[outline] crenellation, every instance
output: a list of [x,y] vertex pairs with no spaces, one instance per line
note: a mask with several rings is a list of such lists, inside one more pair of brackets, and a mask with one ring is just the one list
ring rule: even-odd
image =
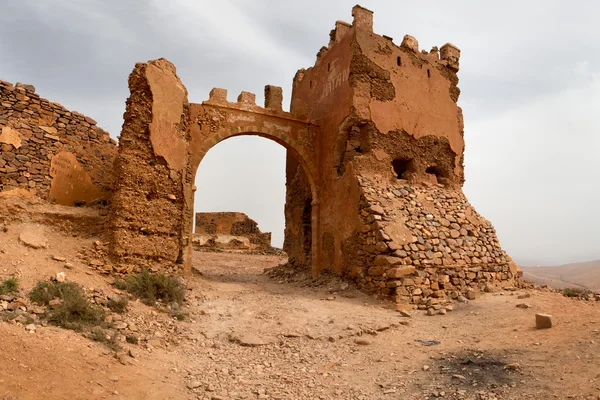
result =
[[459,69],[460,51],[457,47],[450,43],[447,43],[440,48],[440,59],[446,61],[448,68],[454,70],[456,73]]
[[355,5],[352,10],[353,22],[352,26],[358,29],[363,30],[369,32],[373,32],[373,11],[367,9],[359,5]]
[[226,89],[218,88],[214,88],[210,91],[208,103],[209,102],[216,103],[227,103],[227,91]]
[[242,91],[238,97],[237,100],[238,103],[250,105],[256,105],[256,95],[253,93]]
[[270,85],[266,85],[265,88],[264,94],[265,108],[276,111],[282,111],[283,91],[281,87],[274,86]]
[[344,21],[338,20],[335,24],[335,28],[331,31],[330,36],[330,41],[328,47],[332,47],[336,43],[340,42],[348,33],[352,29],[352,25]]
[[401,44],[401,47],[404,48],[408,49],[414,52],[415,53],[419,53],[419,47],[417,39],[410,35],[405,35]]

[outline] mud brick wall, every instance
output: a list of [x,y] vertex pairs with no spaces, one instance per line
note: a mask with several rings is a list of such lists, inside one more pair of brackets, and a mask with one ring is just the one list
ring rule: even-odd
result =
[[74,111],[69,111],[60,104],[48,101],[36,94],[33,86],[0,81],[0,191],[18,187],[34,191],[38,196],[61,204],[72,205],[77,201],[88,202],[98,199],[110,199],[113,182],[113,161],[117,151],[116,142],[110,138],[109,133],[98,127],[93,119]]
[[184,236],[185,227],[192,224],[192,182],[189,161],[189,104],[187,100],[187,91],[177,76],[175,67],[163,58],[150,62],[137,64],[129,77],[130,96],[127,101],[117,158],[115,164],[115,186],[110,217],[111,235],[110,244],[111,254],[119,272],[129,272],[142,266],[159,264],[166,271],[178,269],[184,261],[183,251],[191,242],[191,238]]
[[237,212],[206,212],[202,213],[196,213],[196,223],[194,239],[194,248],[208,248],[212,247],[228,249],[267,250],[271,248],[271,233],[265,233],[261,232],[256,221],[249,218],[246,214]]

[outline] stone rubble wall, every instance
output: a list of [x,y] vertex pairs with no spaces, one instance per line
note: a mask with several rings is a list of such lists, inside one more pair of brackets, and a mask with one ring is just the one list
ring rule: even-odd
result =
[[200,213],[196,213],[196,226],[192,244],[195,249],[211,248],[243,250],[267,250],[271,248],[271,233],[265,233],[261,232],[256,221],[249,218],[246,214],[237,212],[204,212]]
[[479,215],[469,203],[460,188],[451,188],[440,185],[412,185],[403,179],[393,183],[387,183],[361,176],[359,180],[363,193],[361,200],[361,215],[363,223],[359,237],[359,245],[349,274],[355,278],[366,291],[392,297],[399,303],[412,303],[424,308],[444,300],[468,296],[470,291],[490,290],[490,286],[514,286],[519,284],[521,272],[501,247],[492,224]]
[[[74,165],[51,166],[53,157],[60,153],[66,154],[64,158],[82,168],[85,180],[90,180],[102,198],[108,199],[112,190],[113,180],[113,161],[117,151],[116,142],[110,138],[109,133],[98,127],[96,121],[77,112],[68,110],[60,104],[41,98],[32,85],[14,84],[0,80],[0,176],[0,191],[18,187],[33,191],[42,198],[51,200],[50,191],[54,177],[64,172],[65,178],[63,184],[68,183],[72,176]],[[67,202],[84,199],[71,199],[67,197]],[[58,192],[64,190],[57,187]]]

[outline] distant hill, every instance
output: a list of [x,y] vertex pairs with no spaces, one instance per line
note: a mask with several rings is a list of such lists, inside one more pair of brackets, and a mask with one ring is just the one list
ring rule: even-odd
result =
[[568,287],[586,289],[596,292],[600,292],[600,260],[585,262],[568,264],[557,266],[551,266],[529,267],[522,266],[523,276],[525,280],[532,281],[539,285],[548,285],[553,288],[560,289]]

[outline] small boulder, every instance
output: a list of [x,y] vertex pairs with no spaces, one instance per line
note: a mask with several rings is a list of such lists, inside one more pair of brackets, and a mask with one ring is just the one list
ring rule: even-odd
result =
[[66,281],[66,274],[64,272],[60,272],[58,273],[57,273],[55,278],[56,282],[57,282],[61,283]]
[[536,317],[536,328],[539,329],[547,329],[552,327],[553,325],[552,316],[547,314],[536,314],[535,319]]

